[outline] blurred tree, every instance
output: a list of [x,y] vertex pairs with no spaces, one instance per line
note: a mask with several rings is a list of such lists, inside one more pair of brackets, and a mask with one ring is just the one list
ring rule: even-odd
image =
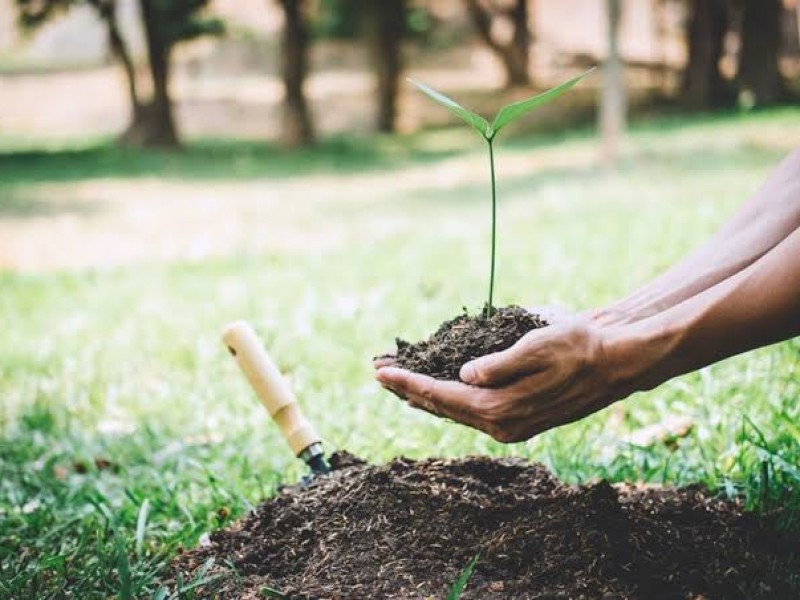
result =
[[[86,4],[93,8],[106,28],[111,54],[123,66],[131,109],[131,124],[139,118],[141,107],[137,91],[134,61],[117,24],[116,11],[117,7],[116,0],[86,0]],[[80,3],[80,0],[17,0],[17,5],[20,23],[25,30],[34,30],[57,15],[66,12],[72,5]]]
[[137,145],[165,147],[174,147],[179,144],[169,87],[171,60],[171,53],[177,43],[206,35],[217,35],[223,32],[223,24],[219,19],[205,17],[202,12],[211,0],[139,0],[145,35],[153,93],[149,102],[142,104],[141,114],[124,135],[125,140]]
[[800,2],[793,0],[793,3],[784,3],[784,8],[781,21],[782,36],[784,40],[784,46],[782,50],[782,55],[790,59],[796,59],[800,57]]
[[364,39],[376,84],[377,114],[376,127],[379,131],[392,132],[396,129],[398,99],[403,65],[403,44],[406,39],[415,38],[424,42],[429,40],[435,22],[423,0],[319,0],[317,15],[314,24],[314,31],[317,36],[349,40]]
[[84,3],[92,7],[105,25],[112,54],[122,65],[125,73],[131,109],[130,123],[120,140],[125,143],[148,147],[152,146],[173,147],[179,145],[169,93],[169,61],[171,50],[176,43],[203,35],[222,33],[221,21],[200,16],[201,10],[205,8],[210,0],[139,0],[149,61],[149,72],[153,91],[151,99],[143,100],[137,85],[136,71],[130,51],[121,34],[116,17],[117,0],[16,0],[20,22],[24,29],[32,30],[68,10],[73,6]]
[[607,56],[603,66],[603,82],[599,120],[602,142],[602,158],[605,163],[612,163],[618,156],[623,131],[625,127],[627,105],[623,66],[619,48],[619,31],[622,12],[622,0],[605,0],[606,8],[606,22],[608,46]]
[[90,0],[90,4],[96,9],[107,29],[110,50],[112,54],[120,63],[123,67],[131,109],[130,123],[137,122],[141,117],[142,108],[139,98],[136,82],[136,71],[131,53],[122,35],[117,22],[116,9],[116,0]]
[[[529,69],[530,61],[529,55],[532,38],[529,26],[529,13],[528,0],[514,0],[505,3],[494,0],[466,0],[466,5],[478,35],[497,56],[504,66],[507,86],[531,84]],[[497,33],[504,28],[508,33],[504,39]]]
[[402,52],[402,43],[407,31],[406,23],[407,11],[406,0],[363,0],[366,34],[369,55],[375,73],[378,102],[377,121],[377,129],[382,132],[392,132],[396,130],[397,103],[400,78],[403,69]]
[[[314,34],[323,38],[354,40],[363,33],[364,10],[369,6],[362,0],[317,0],[313,29]],[[431,13],[428,0],[408,0],[404,16],[405,24],[405,33],[407,37],[415,37],[424,42],[428,42],[433,31],[437,20]],[[381,6],[381,0],[376,0],[370,4]]]
[[306,18],[307,2],[303,0],[278,0],[283,10],[285,21],[281,41],[282,72],[284,87],[284,103],[285,117],[283,123],[283,141],[286,146],[295,147],[311,145],[314,141],[314,133],[311,115],[304,92],[304,84],[308,71],[309,35]]
[[350,39],[357,38],[359,31],[359,0],[319,0],[318,16],[315,20],[314,27],[315,34],[325,38]]
[[683,74],[681,94],[683,104],[688,108],[696,110],[707,110],[732,105],[735,100],[735,94],[720,72],[720,60],[723,54],[725,36],[729,28],[730,12],[729,0],[688,0],[688,20],[686,31],[688,58]]
[[740,90],[745,95],[744,100],[754,106],[763,106],[773,104],[786,98],[786,85],[779,69],[779,54],[782,40],[781,25],[783,6],[782,0],[739,0],[742,6],[741,23],[741,41],[737,79]]

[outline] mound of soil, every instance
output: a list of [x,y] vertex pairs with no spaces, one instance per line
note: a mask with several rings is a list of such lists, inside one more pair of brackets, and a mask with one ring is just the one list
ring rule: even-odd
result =
[[711,497],[702,487],[671,489],[616,487],[604,482],[582,487],[564,486],[542,466],[515,459],[471,458],[453,461],[396,459],[384,466],[369,466],[345,456],[330,475],[315,480],[307,487],[287,487],[232,528],[212,533],[210,544],[179,556],[173,564],[172,577],[189,581],[213,557],[215,562],[205,577],[218,577],[198,591],[201,597],[264,598],[274,589],[291,598],[444,598],[472,558],[480,554],[462,598],[798,598],[800,534],[776,532],[734,503]]
[[466,313],[443,323],[429,339],[412,344],[397,337],[397,351],[395,357],[397,366],[442,380],[458,380],[461,366],[473,359],[509,348],[531,330],[546,326],[547,322],[538,315],[532,314],[518,306],[513,305],[502,308],[496,308],[488,319],[482,313],[472,316]]

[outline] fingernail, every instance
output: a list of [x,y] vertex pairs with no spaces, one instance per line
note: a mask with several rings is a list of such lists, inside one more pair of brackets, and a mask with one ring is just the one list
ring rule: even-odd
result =
[[472,383],[476,377],[476,370],[473,363],[467,363],[461,367],[459,375],[461,380],[468,383]]

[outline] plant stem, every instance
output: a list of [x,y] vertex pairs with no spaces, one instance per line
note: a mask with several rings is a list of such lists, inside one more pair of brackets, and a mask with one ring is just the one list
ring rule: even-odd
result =
[[488,319],[491,316],[493,308],[493,294],[495,274],[496,240],[496,190],[493,145],[492,139],[488,139],[491,179],[492,205],[491,236],[491,253],[490,276],[488,299],[485,314]]

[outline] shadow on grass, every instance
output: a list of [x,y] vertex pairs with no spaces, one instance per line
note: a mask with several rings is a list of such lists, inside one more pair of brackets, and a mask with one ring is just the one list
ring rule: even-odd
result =
[[[119,147],[110,142],[73,147],[0,152],[0,215],[27,217],[57,212],[84,213],[93,211],[90,205],[73,203],[64,208],[62,204],[28,196],[24,191],[25,184],[71,182],[91,179],[140,178],[155,177],[168,180],[203,181],[281,179],[330,174],[354,175],[437,162],[460,154],[482,152],[482,142],[467,128],[457,127],[426,131],[410,135],[330,138],[311,148],[287,151],[270,144],[254,141],[221,140],[193,142],[180,151],[141,150]],[[636,153],[623,157],[616,170],[664,167],[686,169],[693,171],[754,163],[769,165],[786,149],[753,144],[721,149],[712,132],[700,137],[690,152],[682,145],[672,147],[669,135],[699,125],[782,122],[800,116],[797,108],[782,108],[753,114],[733,112],[710,115],[674,115],[648,121],[631,126],[631,139],[638,140]],[[593,142],[595,128],[586,126],[535,135],[512,131],[501,142],[501,151],[526,152],[572,142]],[[500,179],[506,194],[518,187],[536,187],[566,178],[590,179],[603,169],[597,166],[559,167],[537,171],[532,161],[532,173],[513,180]],[[486,191],[482,186],[470,185],[436,190],[437,198],[462,202],[469,199],[484,200]],[[411,198],[428,199],[433,190],[424,186],[410,194]],[[651,144],[652,136],[666,136],[663,143]]]
[[[581,186],[590,194],[593,183],[615,174],[625,177],[649,177],[659,185],[670,185],[675,172],[703,174],[742,169],[762,169],[765,176],[773,166],[777,165],[784,153],[782,148],[722,147],[706,147],[699,144],[692,152],[677,151],[667,148],[644,148],[634,154],[624,156],[612,167],[606,167],[596,161],[537,168],[533,160],[531,172],[508,177],[500,173],[497,187],[499,201],[504,204],[534,197],[545,188],[567,184]],[[461,183],[445,187],[428,186],[400,192],[391,192],[383,199],[388,202],[403,201],[410,211],[415,206],[434,202],[455,207],[490,202],[489,170],[487,165],[485,183]],[[339,209],[340,213],[361,208],[344,206]],[[742,195],[742,201],[746,190],[732,190],[731,193]],[[534,148],[529,144],[517,146],[517,150]],[[678,187],[673,190],[676,195],[686,193]],[[509,144],[507,148],[512,149],[516,144]]]
[[110,143],[67,149],[42,149],[0,153],[0,184],[54,182],[64,182],[100,178],[122,178],[155,177],[186,180],[233,180],[269,178],[287,178],[311,174],[356,173],[436,160],[457,154],[471,147],[466,132],[442,132],[399,137],[379,136],[367,138],[332,138],[311,148],[288,151],[264,143],[248,141],[205,141],[190,144],[178,151],[143,150],[119,147]]
[[[266,145],[248,142],[206,143],[192,146],[181,152],[145,152],[105,146],[51,152],[39,151],[0,155],[0,216],[20,219],[61,214],[90,216],[102,209],[100,204],[61,197],[47,198],[26,183],[62,183],[87,179],[156,177],[189,181],[277,179],[329,174],[352,175],[425,163],[433,163],[458,154],[483,152],[482,142],[465,131],[444,130],[411,137],[339,140],[293,153],[287,153]],[[642,145],[636,152],[623,156],[611,170],[594,161],[537,168],[535,156],[531,156],[531,172],[504,177],[501,166],[498,190],[502,201],[533,196],[546,187],[565,183],[589,185],[612,172],[642,176],[643,171],[651,174],[654,181],[668,182],[673,171],[703,173],[735,168],[761,168],[766,173],[784,154],[783,148],[755,147],[747,144],[726,146],[699,143],[689,151],[680,147]],[[399,199],[410,210],[417,205],[431,203],[464,206],[489,201],[488,165],[485,183],[457,183],[443,187],[420,182],[419,186],[397,190],[387,189],[374,201],[396,203]],[[502,143],[499,152],[500,161],[504,152],[519,154],[544,150],[556,144],[591,140],[591,130],[573,130],[529,140],[511,139]],[[364,210],[362,206],[343,203],[338,208],[340,214]]]

